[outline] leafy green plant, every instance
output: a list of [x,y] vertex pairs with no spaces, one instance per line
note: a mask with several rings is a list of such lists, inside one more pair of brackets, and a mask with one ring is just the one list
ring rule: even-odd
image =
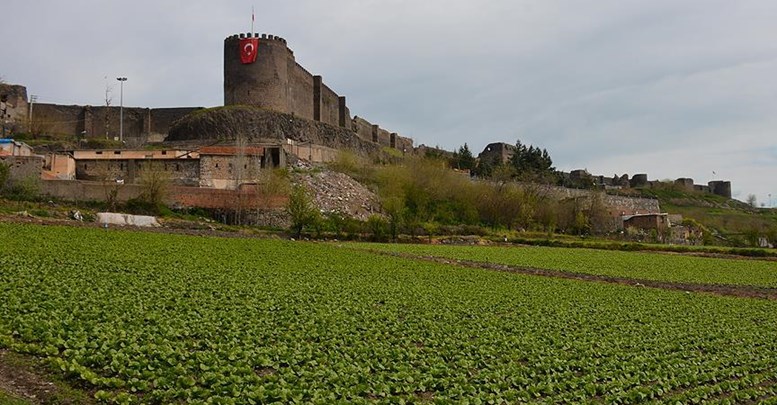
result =
[[[88,389],[99,403],[507,403],[680,403],[765,401],[777,395],[776,368],[777,301],[721,297],[475,270],[371,253],[334,244],[231,238],[214,238],[98,229],[0,223],[0,348],[41,358],[75,385]],[[548,255],[544,248],[512,249],[514,255],[537,249],[537,256]],[[561,264],[579,259],[567,248],[568,257],[555,257]],[[612,255],[612,261],[636,262],[633,256]],[[688,264],[674,261],[674,271]]]

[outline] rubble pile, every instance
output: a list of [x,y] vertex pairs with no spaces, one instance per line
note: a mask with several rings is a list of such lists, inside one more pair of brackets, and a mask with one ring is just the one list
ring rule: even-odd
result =
[[322,214],[336,213],[362,220],[367,220],[372,214],[381,214],[380,202],[377,196],[367,188],[352,178],[345,174],[325,169],[300,172],[294,175],[294,183],[303,185],[310,193],[314,200],[314,204],[318,207]]

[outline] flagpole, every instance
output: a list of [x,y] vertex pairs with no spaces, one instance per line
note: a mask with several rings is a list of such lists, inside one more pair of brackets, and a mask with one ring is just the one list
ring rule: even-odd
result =
[[254,18],[255,20],[254,13],[254,6],[252,6],[252,16],[251,27],[251,31],[250,31],[253,36],[254,30]]

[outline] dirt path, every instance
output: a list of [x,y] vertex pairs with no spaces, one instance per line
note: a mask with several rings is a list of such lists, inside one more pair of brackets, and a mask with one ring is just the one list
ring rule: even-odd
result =
[[777,300],[777,289],[773,288],[749,286],[721,285],[671,282],[587,274],[518,266],[444,258],[435,256],[419,255],[376,250],[365,248],[360,250],[376,254],[420,260],[469,268],[475,268],[556,278],[593,282],[599,282],[624,285],[682,291],[707,293],[716,295]]
[[24,399],[32,403],[50,403],[49,399],[53,398],[57,388],[53,382],[48,381],[44,378],[31,370],[29,366],[22,361],[15,355],[4,350],[0,350],[0,390],[9,394],[15,397]]

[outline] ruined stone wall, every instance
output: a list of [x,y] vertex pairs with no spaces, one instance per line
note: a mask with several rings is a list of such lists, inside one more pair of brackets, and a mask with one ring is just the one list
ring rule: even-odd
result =
[[655,213],[660,213],[660,207],[657,199],[629,197],[605,194],[599,191],[558,187],[549,187],[547,191],[559,199],[584,197],[589,199],[592,195],[597,194],[601,196],[602,202],[607,208],[610,215],[614,217],[629,215]]
[[197,159],[142,160],[132,159],[118,159],[114,160],[97,159],[93,160],[78,160],[75,169],[76,180],[101,181],[114,181],[121,178],[126,184],[138,184],[145,174],[151,170],[162,172],[165,179],[174,184],[180,185],[197,186],[200,174],[199,169],[199,163]]
[[[165,203],[175,208],[195,208],[222,209],[228,211],[235,209],[238,199],[244,209],[252,208],[263,209],[282,209],[288,204],[288,196],[263,195],[254,187],[244,187],[239,190],[223,190],[182,186],[170,186],[165,199]],[[76,180],[69,181],[61,180],[43,180],[41,189],[42,194],[71,201],[104,201],[106,197],[106,185],[102,183]],[[117,189],[117,201],[124,202],[133,198],[137,198],[143,193],[143,186],[127,184],[117,186],[113,184],[109,187]]]
[[25,87],[18,85],[0,84],[0,124],[6,136],[14,132],[20,132],[24,130],[24,124],[28,115],[27,91]]
[[262,156],[245,156],[241,158],[233,155],[200,155],[200,170],[199,185],[202,187],[209,187],[221,189],[234,189],[238,182],[251,182],[257,178],[262,165]]
[[10,167],[9,180],[11,182],[23,180],[29,178],[40,178],[42,173],[45,160],[43,156],[34,155],[30,156],[0,156],[0,163]]

